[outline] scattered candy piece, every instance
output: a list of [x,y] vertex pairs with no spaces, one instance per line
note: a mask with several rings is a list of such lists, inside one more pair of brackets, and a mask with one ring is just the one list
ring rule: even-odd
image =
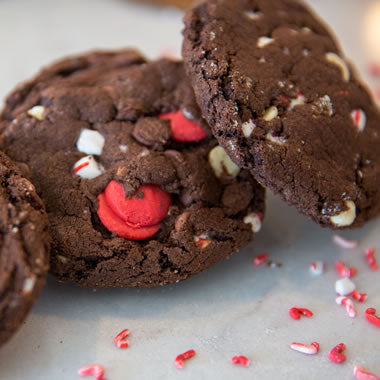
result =
[[40,121],[43,120],[43,115],[45,111],[45,107],[38,105],[37,105],[28,110],[27,113],[29,116],[33,117],[38,120]]
[[129,347],[129,342],[125,339],[129,336],[130,332],[129,329],[126,329],[122,331],[114,338],[114,341],[115,345],[119,348],[125,348]]
[[175,360],[175,366],[180,369],[184,368],[184,361],[189,359],[193,357],[196,353],[195,350],[190,350],[186,352],[177,356]]
[[251,224],[252,228],[252,230],[254,233],[258,233],[261,229],[262,225],[263,213],[253,212],[251,213],[250,213],[244,217],[243,222],[246,224]]
[[302,315],[307,317],[311,317],[313,316],[313,312],[305,308],[302,308],[294,307],[290,309],[289,312],[290,317],[296,320],[299,320],[301,316]]
[[256,256],[253,262],[255,266],[259,266],[263,264],[266,260],[267,261],[269,256],[268,253],[266,253]]
[[351,278],[355,276],[357,272],[357,269],[353,267],[351,268],[347,267],[342,261],[337,261],[336,264],[336,269],[339,275],[342,275],[340,276]]
[[365,302],[367,300],[368,296],[366,293],[360,293],[356,290],[352,292],[351,295],[354,299],[355,300],[359,302]]
[[84,157],[75,163],[73,169],[76,175],[80,176],[82,178],[87,179],[91,179],[95,178],[100,175],[104,172],[104,168],[100,165],[96,161],[92,155],[91,155]]
[[369,372],[361,366],[360,365],[356,365],[354,369],[354,376],[359,380],[380,380],[379,376],[378,378],[375,374]]
[[243,134],[246,138],[250,137],[253,131],[256,127],[256,124],[252,121],[254,120],[250,120],[242,124],[242,130]]
[[104,380],[104,374],[105,370],[104,369],[101,365],[96,364],[92,364],[83,367],[78,370],[78,374],[81,376],[90,376],[88,375],[94,376],[96,380]]
[[301,343],[297,343],[293,342],[290,346],[290,348],[296,351],[307,354],[312,355],[318,354],[320,346],[319,345],[317,342],[312,342],[311,345],[306,345]]
[[361,132],[365,129],[366,124],[366,120],[367,120],[365,112],[361,109],[355,109],[350,114],[354,124],[358,131]]
[[334,362],[337,363],[341,363],[345,361],[346,359],[345,353],[344,355],[343,352],[346,348],[345,344],[341,343],[342,344],[339,344],[332,349],[329,354],[329,359]]
[[343,80],[347,83],[350,79],[350,72],[344,60],[335,53],[331,52],[328,53],[326,53],[326,57],[325,55],[327,61],[338,66],[342,73]]
[[206,133],[202,127],[196,122],[185,117],[182,111],[178,111],[176,112],[170,112],[159,116],[160,119],[169,119],[171,128],[172,135],[172,139],[179,142],[198,142],[207,138],[208,137]]
[[358,247],[358,242],[353,240],[348,240],[338,235],[334,235],[332,239],[335,244],[342,248],[349,249],[353,249],[357,247]]
[[212,240],[210,238],[208,234],[202,234],[198,236],[194,236],[194,241],[197,246],[201,249],[204,249],[211,244]]
[[285,145],[287,141],[287,138],[284,136],[277,136],[272,133],[274,132],[268,132],[266,136],[267,140],[268,140],[276,144],[281,145]]
[[261,36],[263,37],[259,37],[257,43],[257,48],[262,48],[274,42],[274,39],[266,36]]
[[298,93],[296,99],[292,99],[289,105],[288,110],[289,111],[293,109],[296,106],[305,104],[306,98],[300,93]]
[[376,315],[376,309],[372,308],[368,308],[365,312],[365,316],[368,321],[376,326],[380,328],[380,317]]
[[367,261],[371,269],[375,271],[378,270],[378,267],[376,259],[374,256],[375,254],[375,248],[368,248],[365,253]]
[[250,364],[250,362],[248,358],[244,356],[234,356],[232,359],[232,363],[235,364],[239,364],[245,367],[248,367]]
[[356,317],[356,313],[357,314],[352,301],[352,300],[346,297],[340,296],[336,298],[336,303],[340,305],[344,305],[346,308],[347,313],[349,317],[354,318]]
[[78,151],[91,155],[101,155],[105,143],[105,139],[98,131],[94,130],[86,129],[87,128],[83,129],[82,128],[79,138],[77,142],[77,147]]
[[317,262],[313,262],[310,266],[310,270],[311,274],[318,276],[324,273],[325,269],[325,266],[323,262],[321,261],[315,261]]
[[336,281],[335,286],[336,293],[342,296],[345,296],[351,294],[354,290],[355,292],[356,287],[354,283],[346,277],[342,279]]
[[350,200],[346,200],[345,203],[346,208],[347,206],[347,210],[343,211],[338,214],[334,215],[330,217],[331,222],[337,227],[346,227],[352,225],[356,218],[356,206],[354,202]]
[[209,152],[208,161],[214,172],[216,177],[219,178],[223,177],[224,174],[230,177],[235,177],[240,173],[240,168],[234,164],[222,147],[217,146]]

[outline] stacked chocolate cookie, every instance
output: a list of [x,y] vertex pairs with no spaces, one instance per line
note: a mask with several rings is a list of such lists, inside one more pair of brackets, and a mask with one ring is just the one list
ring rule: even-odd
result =
[[[3,236],[0,267],[0,319],[17,326],[41,289],[46,271],[50,239],[46,231],[48,226],[51,239],[50,258],[51,272],[61,281],[68,281],[89,287],[150,287],[178,282],[196,274],[238,251],[250,242],[260,229],[265,210],[265,185],[322,226],[338,229],[359,227],[380,214],[380,158],[379,154],[380,114],[366,90],[356,78],[327,29],[301,2],[294,0],[210,0],[188,11],[185,20],[183,54],[185,63],[168,60],[149,61],[133,49],[107,52],[93,52],[63,60],[45,69],[33,79],[17,88],[8,96],[0,121],[0,148],[16,162],[18,169],[1,155]],[[8,337],[11,327],[3,337],[0,329],[0,343]],[[38,195],[45,205],[50,224]]]

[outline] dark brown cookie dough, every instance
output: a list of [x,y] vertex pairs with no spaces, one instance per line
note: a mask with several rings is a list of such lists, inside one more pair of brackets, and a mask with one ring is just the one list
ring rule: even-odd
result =
[[[236,252],[253,239],[253,232],[259,228],[264,211],[264,191],[247,171],[238,169],[212,138],[195,102],[192,90],[186,79],[182,63],[165,60],[148,62],[134,50],[114,52],[97,52],[64,60],[46,69],[32,81],[16,89],[8,98],[0,127],[3,138],[1,145],[11,157],[27,166],[30,175],[47,207],[53,241],[51,260],[52,271],[61,281],[73,281],[88,287],[148,287],[176,282],[188,278]],[[176,118],[176,122],[167,120],[168,116]]]
[[380,115],[367,90],[359,81],[328,30],[302,2],[291,0],[212,0],[189,10],[185,18],[183,54],[187,71],[191,78],[198,103],[216,138],[237,165],[250,170],[261,184],[280,194],[282,198],[322,226],[334,228],[352,228],[361,226],[370,219],[378,216],[380,212]]
[[21,175],[19,169],[0,151],[0,228],[1,232],[0,243],[0,345],[4,344],[15,332],[19,328],[33,304],[38,297],[43,286],[48,268],[49,235],[47,231],[48,221],[44,207],[32,184]]

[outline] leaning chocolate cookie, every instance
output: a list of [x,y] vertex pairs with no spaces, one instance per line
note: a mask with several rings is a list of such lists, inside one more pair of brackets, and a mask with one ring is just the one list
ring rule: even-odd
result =
[[250,170],[258,181],[272,190],[322,226],[338,229],[359,227],[380,214],[380,113],[366,89],[359,81],[326,27],[300,0],[211,0],[189,11],[185,17],[183,53],[187,71],[191,78],[199,105],[216,138],[237,165]]
[[211,136],[195,102],[192,90],[187,81],[182,63],[163,59],[148,63],[137,51],[125,50],[113,52],[96,52],[65,60],[46,69],[33,80],[17,89],[8,97],[0,126],[3,137],[1,145],[12,158],[27,165],[30,175],[47,206],[53,243],[51,258],[52,271],[61,281],[73,281],[88,287],[148,287],[177,282],[197,273],[231,255],[250,242],[260,227],[264,211],[264,191],[247,171],[239,169]]
[[48,256],[50,239],[47,231],[48,221],[44,207],[32,184],[22,176],[19,169],[0,151],[0,228],[1,232],[0,249],[0,345],[5,344],[22,324],[27,314],[38,297],[44,284],[49,262]]

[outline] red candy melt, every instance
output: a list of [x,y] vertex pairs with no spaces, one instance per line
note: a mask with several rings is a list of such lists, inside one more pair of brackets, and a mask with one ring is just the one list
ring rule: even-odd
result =
[[160,227],[160,223],[166,216],[171,203],[171,196],[155,185],[147,185],[141,186],[133,197],[129,198],[125,197],[124,191],[121,185],[115,181],[111,181],[104,192],[98,196],[99,206],[97,213],[104,226],[110,231],[115,233],[120,237],[130,240],[143,240],[151,237],[159,231]]
[[198,142],[207,138],[207,135],[200,125],[193,121],[188,119],[183,115],[182,111],[178,111],[176,112],[170,112],[159,116],[160,119],[168,119],[171,121],[171,125],[172,139],[179,142]]

